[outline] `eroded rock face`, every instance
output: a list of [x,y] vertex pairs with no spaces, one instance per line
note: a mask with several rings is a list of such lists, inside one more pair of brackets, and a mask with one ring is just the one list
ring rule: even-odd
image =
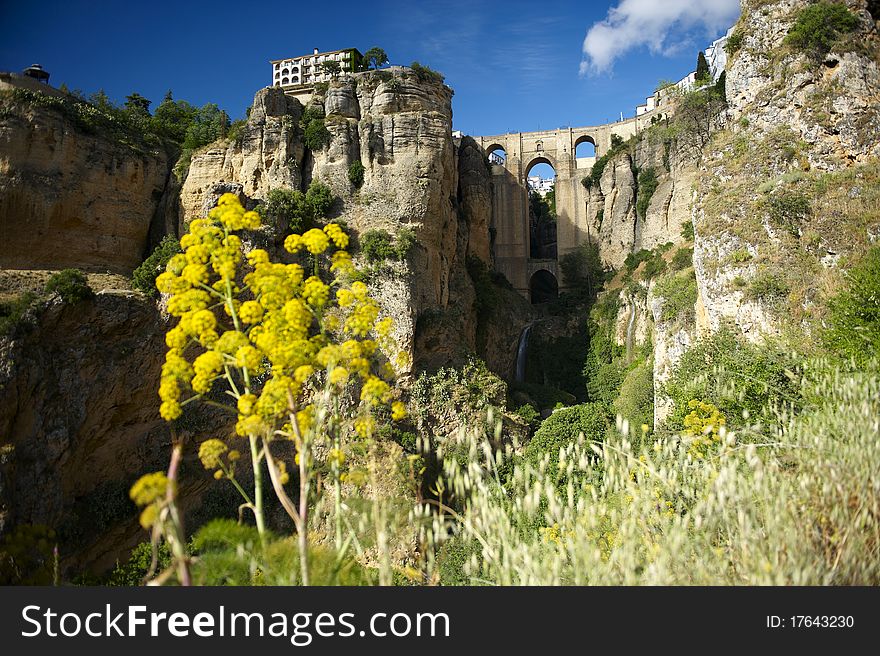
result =
[[[880,71],[876,59],[858,52],[829,52],[819,65],[808,54],[781,51],[781,47],[793,23],[796,12],[809,4],[806,0],[790,0],[768,3],[743,0],[742,47],[732,58],[727,71],[727,90],[732,128],[746,131],[753,135],[776,130],[784,126],[794,131],[811,146],[809,156],[811,166],[831,170],[852,161],[863,161],[868,158],[880,156],[880,121],[877,95],[880,88]],[[859,17],[858,38],[868,42],[877,42],[876,23],[863,0],[853,0],[845,4]]]
[[227,192],[238,193],[249,199],[265,199],[270,189],[280,187],[297,189],[301,186],[304,151],[300,121],[302,107],[297,100],[289,97],[277,88],[266,88],[257,93],[246,125],[236,142],[220,142],[209,146],[194,154],[180,193],[180,215],[181,227],[193,219],[204,216],[215,204],[220,195]]
[[[591,188],[587,216],[601,217],[601,221],[595,220],[590,231],[599,236],[600,257],[607,266],[619,269],[628,255],[641,249],[650,250],[662,244],[679,241],[683,224],[690,220],[690,211],[697,170],[691,157],[661,143],[643,140],[636,144],[635,153],[622,152],[610,160],[604,170],[599,184]],[[652,170],[657,178],[657,185],[649,200],[644,216],[638,215],[636,207],[639,187],[637,173]]]
[[[5,76],[0,81],[0,88],[4,93],[0,123],[0,257],[2,268],[55,269],[74,267],[88,270],[128,273],[142,261],[147,244],[150,226],[162,198],[170,170],[169,158],[163,149],[127,145],[110,139],[98,132],[88,134],[55,109],[15,98],[13,91],[21,86],[15,77]],[[46,90],[48,94],[63,98],[67,96],[56,90]]]
[[[62,537],[62,557],[71,557],[85,544],[93,544],[102,536],[82,533],[89,530],[86,514],[107,519],[92,531],[110,529],[126,516],[129,521],[111,552],[113,559],[145,537],[135,521],[136,513],[126,494],[129,486],[143,472],[166,468],[170,441],[169,429],[158,413],[156,387],[164,351],[162,321],[153,302],[132,294],[101,293],[91,299],[70,305],[55,297],[11,338],[0,338],[0,445],[0,528],[22,524],[38,524],[57,528]],[[102,559],[101,549],[88,549],[88,562]]]
[[[305,189],[313,179],[325,183],[340,200],[331,218],[343,221],[355,235],[380,228],[394,235],[407,228],[417,238],[405,261],[384,263],[378,275],[372,276],[372,290],[387,314],[395,318],[396,337],[401,347],[412,355],[415,368],[455,363],[478,347],[474,287],[467,268],[468,257],[477,257],[491,267],[489,224],[491,220],[491,181],[479,148],[468,138],[457,148],[452,139],[451,89],[442,84],[420,80],[409,69],[394,67],[386,70],[345,76],[333,81],[324,94],[311,102],[322,105],[331,139],[326,147],[313,153],[304,151],[300,118],[304,108],[275,87],[258,91],[243,137],[238,143],[217,144],[195,155],[181,193],[182,217],[185,222],[204,214],[224,191],[236,192],[246,205],[254,206],[274,188]],[[529,318],[503,323],[498,338],[487,341],[482,354],[496,371],[506,371],[514,356],[517,336]],[[364,183],[357,189],[349,180],[349,167],[359,161],[364,167]]]

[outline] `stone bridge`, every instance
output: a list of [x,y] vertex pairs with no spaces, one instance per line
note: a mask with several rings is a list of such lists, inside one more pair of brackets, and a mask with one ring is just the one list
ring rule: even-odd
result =
[[[612,134],[626,140],[650,125],[656,110],[624,121],[600,126],[557,129],[559,130],[473,137],[488,155],[504,151],[504,163],[492,163],[493,189],[493,208],[492,225],[494,229],[493,253],[496,269],[503,273],[520,293],[533,300],[536,277],[546,278],[545,272],[551,273],[558,287],[565,288],[565,281],[560,279],[558,259],[588,240],[596,239],[596,235],[590,235],[590,222],[586,215],[588,192],[580,181],[589,173],[596,160],[610,149]],[[541,163],[549,164],[556,173],[555,190],[557,221],[557,261],[530,259],[529,207],[527,179],[533,167]],[[576,158],[577,147],[586,141],[595,147],[595,156]]]

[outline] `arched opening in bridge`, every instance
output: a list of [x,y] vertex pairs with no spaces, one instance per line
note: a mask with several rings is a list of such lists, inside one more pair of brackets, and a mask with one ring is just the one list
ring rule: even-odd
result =
[[529,193],[529,215],[530,259],[557,259],[557,251],[556,192],[555,188],[556,174],[551,161],[543,157],[539,157],[532,161],[527,168],[526,173],[527,184]]
[[532,275],[529,286],[530,292],[530,299],[532,304],[538,304],[550,302],[554,300],[558,297],[558,283],[554,275],[546,270],[542,269],[537,271]]
[[507,156],[505,151],[502,146],[496,144],[491,146],[486,149],[488,160],[490,164],[495,165],[504,166],[506,163]]
[[[586,135],[579,138],[575,143],[575,154],[576,160],[587,160],[596,158],[596,147],[595,142],[592,137]],[[582,168],[580,165],[578,168]]]

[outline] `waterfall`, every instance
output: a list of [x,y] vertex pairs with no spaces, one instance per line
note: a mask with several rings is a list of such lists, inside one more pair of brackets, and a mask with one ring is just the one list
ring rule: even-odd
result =
[[631,302],[630,314],[627,328],[626,339],[626,353],[627,361],[631,360],[631,356],[633,345],[633,331],[637,309],[633,298]]
[[524,382],[525,378],[526,361],[529,337],[532,328],[532,324],[528,324],[523,331],[520,338],[517,353],[515,377],[515,382]]

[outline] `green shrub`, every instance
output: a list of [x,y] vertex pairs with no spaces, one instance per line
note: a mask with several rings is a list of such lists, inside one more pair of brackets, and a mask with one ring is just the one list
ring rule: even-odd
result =
[[587,384],[588,400],[597,401],[609,408],[615,399],[623,377],[623,369],[617,361],[625,352],[625,347],[615,344],[615,327],[619,304],[619,293],[606,295],[598,300],[591,310],[589,320],[589,345],[583,371]]
[[772,221],[783,228],[795,237],[799,235],[800,228],[802,221],[809,217],[812,211],[809,199],[804,194],[796,192],[783,192],[769,197],[767,203]]
[[856,30],[859,24],[858,16],[853,13],[843,4],[834,2],[823,1],[808,5],[799,12],[796,20],[785,39],[783,43],[799,50],[804,51],[817,58],[822,58],[838,43],[841,37]]
[[582,179],[583,186],[589,189],[593,186],[598,186],[605,169],[609,161],[619,153],[625,149],[626,142],[617,134],[611,135],[611,148],[604,154],[596,160],[592,167],[589,175]]
[[294,190],[278,188],[269,191],[265,202],[260,209],[261,213],[269,220],[279,226],[285,226],[294,232],[302,232],[311,228],[326,218],[335,200],[330,188],[317,180],[313,180],[305,194],[298,190]]
[[166,235],[142,264],[135,269],[132,274],[132,286],[148,296],[155,297],[158,292],[155,285],[156,276],[165,270],[166,265],[172,256],[181,252],[179,241],[174,235]]
[[373,229],[367,231],[360,236],[359,241],[361,250],[369,262],[379,262],[394,258],[396,252],[393,246],[391,234],[385,230],[379,229]]
[[678,271],[690,267],[693,262],[693,248],[681,247],[676,251],[671,262],[671,267],[673,271]]
[[695,236],[694,231],[694,226],[692,221],[687,221],[682,225],[681,234],[682,238],[688,241],[692,242]]
[[319,151],[324,149],[331,141],[331,135],[329,131],[326,127],[323,119],[314,119],[307,124],[304,130],[304,141],[307,148],[312,151]]
[[603,405],[596,403],[586,403],[554,411],[552,415],[543,421],[523,452],[524,459],[536,469],[540,466],[545,457],[549,457],[547,472],[551,480],[556,480],[561,484],[565,484],[565,476],[561,473],[558,460],[560,449],[572,445],[582,433],[586,439],[597,442],[603,440],[609,425]]
[[325,114],[323,105],[319,103],[311,104],[304,108],[300,120],[300,125],[304,128],[311,122],[317,120],[321,120],[325,118]]
[[636,211],[637,215],[643,219],[645,218],[651,199],[659,184],[657,176],[653,168],[647,168],[640,172],[637,179],[638,190],[637,194]]
[[227,139],[233,142],[238,142],[242,139],[247,122],[245,119],[238,119],[230,124],[229,128],[226,134]]
[[751,281],[746,292],[746,298],[750,300],[774,304],[778,302],[787,296],[789,292],[789,286],[781,276],[772,272],[764,270],[759,272]]
[[619,394],[613,403],[613,410],[627,420],[632,428],[631,435],[637,438],[641,434],[643,424],[653,428],[654,400],[653,371],[649,362],[640,362],[627,373],[620,386]]
[[[727,418],[732,425],[746,425],[765,416],[767,407],[781,404],[796,405],[800,404],[799,379],[794,374],[798,361],[788,352],[771,344],[754,345],[738,337],[727,327],[719,332],[700,340],[684,353],[670,378],[664,386],[662,391],[673,401],[674,409],[670,422],[673,427],[679,427],[688,410],[687,403],[693,399],[704,399],[715,405]],[[748,414],[749,420],[743,420],[743,412]]]
[[306,217],[315,223],[327,217],[335,201],[335,199],[329,187],[317,180],[312,180],[305,194],[305,203]]
[[[267,531],[263,546],[254,527],[241,525],[232,520],[214,520],[202,527],[192,539],[192,547],[199,557],[193,562],[192,573],[194,583],[198,585],[285,585],[298,584],[298,550],[292,538],[280,538]],[[310,582],[316,585],[364,585],[375,584],[374,574],[350,559],[339,560],[335,551],[313,544],[309,549]]]
[[594,298],[603,283],[606,271],[600,257],[598,244],[592,243],[586,243],[567,253],[560,258],[560,265],[565,283],[569,288],[586,294],[588,298]]
[[[132,550],[128,561],[123,564],[117,563],[107,580],[106,585],[113,586],[133,587],[142,585],[151,567],[153,555],[153,550],[151,542],[141,542]],[[164,540],[157,547],[157,559],[155,573],[161,572],[171,565],[171,552]]]
[[348,177],[350,182],[354,187],[359,188],[363,185],[365,172],[364,166],[360,160],[356,160],[350,166],[348,172]]
[[667,268],[667,264],[661,255],[655,253],[651,258],[646,261],[643,271],[643,279],[648,280],[657,276],[665,272]]
[[664,302],[661,314],[661,321],[677,320],[686,323],[690,322],[694,319],[695,305],[697,298],[697,292],[696,279],[693,271],[670,275],[658,281],[654,288],[654,295],[663,298]]
[[524,404],[515,410],[515,414],[521,418],[529,426],[531,430],[535,430],[541,423],[541,413],[531,404]]
[[388,231],[380,229],[369,230],[362,234],[359,239],[360,249],[369,262],[375,263],[390,260],[405,261],[411,249],[416,242],[416,237],[414,231],[408,228],[401,228],[395,239]]
[[828,302],[829,312],[828,327],[823,336],[826,346],[833,352],[852,358],[863,364],[880,352],[880,246],[873,246],[856,265],[846,272],[847,287]]
[[648,249],[641,249],[638,251],[629,253],[625,259],[624,266],[627,273],[631,273],[643,262],[648,260],[653,256],[653,252]]
[[74,303],[94,297],[94,293],[90,287],[85,273],[77,269],[65,269],[51,276],[47,282],[44,289],[46,294],[58,293],[65,303]]
[[736,29],[729,37],[725,45],[725,49],[728,55],[731,57],[741,49],[745,34],[741,29]]
[[410,67],[420,81],[424,82],[443,83],[445,79],[442,74],[428,67],[423,65],[416,61],[410,63]]
[[0,335],[7,335],[12,334],[21,323],[26,312],[36,299],[36,295],[30,292],[26,292],[11,300],[0,302]]

